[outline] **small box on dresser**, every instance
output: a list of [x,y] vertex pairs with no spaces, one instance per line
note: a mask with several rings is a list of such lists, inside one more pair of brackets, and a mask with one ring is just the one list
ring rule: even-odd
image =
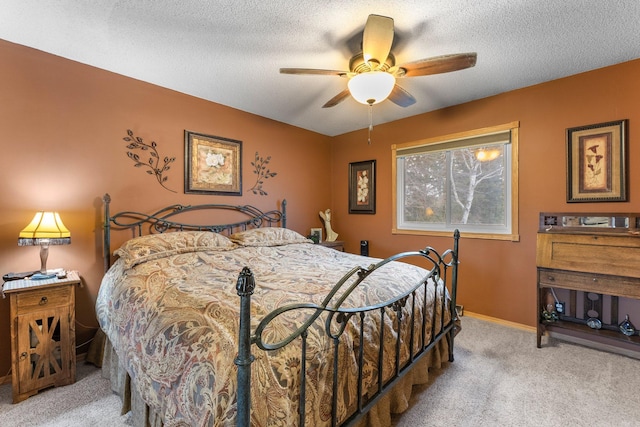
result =
[[48,387],[67,385],[75,382],[76,370],[75,337],[75,286],[81,283],[78,272],[69,271],[66,277],[41,280],[26,279],[4,282],[3,287],[3,295],[10,297],[11,342],[13,403],[20,402]]

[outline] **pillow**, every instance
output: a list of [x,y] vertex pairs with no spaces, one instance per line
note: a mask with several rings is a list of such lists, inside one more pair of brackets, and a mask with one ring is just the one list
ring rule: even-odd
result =
[[140,263],[172,255],[203,250],[227,250],[236,247],[228,238],[220,234],[209,231],[177,231],[158,234],[153,234],[137,237],[127,241],[118,249],[113,253],[123,259],[126,268],[130,268]]
[[261,246],[274,246],[298,243],[313,243],[313,241],[292,230],[278,227],[265,227],[267,228],[262,228],[246,230],[241,232],[237,232],[229,236],[230,240],[238,244],[245,246],[252,246],[256,247]]

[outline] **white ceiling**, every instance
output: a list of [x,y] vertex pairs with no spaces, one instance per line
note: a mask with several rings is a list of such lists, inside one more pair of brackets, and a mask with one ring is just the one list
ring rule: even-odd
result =
[[293,67],[347,70],[349,59],[360,46],[362,31],[368,15],[372,13],[393,17],[395,22],[394,52],[398,64],[424,58],[453,53],[478,52],[476,67],[451,73],[402,79],[397,82],[417,99],[417,104],[404,108],[387,101],[373,107],[374,124],[383,123],[515,89],[634,59],[640,57],[640,0],[374,0],[364,1],[272,0],[216,1],[194,0],[0,0],[0,38],[296,126],[332,136],[369,126],[367,108],[350,98],[335,107],[323,109],[322,105],[346,87],[346,79],[335,76],[281,75],[278,68]]

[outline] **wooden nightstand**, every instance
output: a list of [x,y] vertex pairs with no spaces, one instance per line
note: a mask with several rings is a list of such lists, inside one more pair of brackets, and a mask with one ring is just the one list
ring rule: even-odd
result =
[[27,279],[4,282],[3,293],[10,295],[13,403],[17,403],[35,394],[40,390],[48,387],[67,385],[75,382],[76,370],[75,339],[75,286],[81,283],[78,272],[67,272],[67,277],[62,279],[31,280]]
[[323,246],[332,248],[336,250],[344,252],[344,241],[339,241],[335,240],[337,241],[325,241],[318,243]]

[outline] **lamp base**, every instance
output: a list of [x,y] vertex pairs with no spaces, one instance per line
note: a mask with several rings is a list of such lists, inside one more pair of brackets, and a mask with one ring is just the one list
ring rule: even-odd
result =
[[40,252],[41,266],[40,273],[44,275],[47,275],[46,264],[48,256],[49,246],[48,244],[42,244],[40,247]]

